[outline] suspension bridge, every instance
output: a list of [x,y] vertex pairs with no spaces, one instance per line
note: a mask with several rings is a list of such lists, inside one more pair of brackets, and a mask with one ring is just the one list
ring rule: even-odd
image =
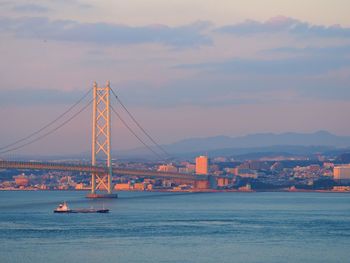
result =
[[[80,108],[78,106],[87,98],[91,91],[90,89],[74,104],[56,118],[39,129],[26,136],[15,141],[0,148],[0,155],[8,154],[40,141],[63,127],[76,118],[92,104],[92,124],[91,165],[79,164],[48,162],[35,162],[0,160],[0,169],[20,169],[47,170],[81,172],[86,172],[91,174],[91,193],[88,197],[94,198],[107,197],[107,198],[118,197],[113,191],[112,179],[113,175],[124,176],[135,176],[160,179],[171,179],[193,184],[196,189],[207,189],[209,186],[209,178],[205,175],[200,175],[146,170],[122,169],[118,167],[114,167],[112,163],[111,146],[111,114],[114,113],[117,117],[136,139],[147,149],[159,159],[163,159],[163,156],[170,157],[169,153],[160,145],[156,141],[142,126],[131,113],[107,82],[105,86],[101,87],[95,82],[92,89],[92,98]],[[114,108],[111,104],[111,97],[115,99],[130,118],[143,134],[155,146],[153,147],[146,143],[131,127]],[[103,162],[96,162],[98,157]],[[70,116],[68,115],[75,110],[77,111]]]

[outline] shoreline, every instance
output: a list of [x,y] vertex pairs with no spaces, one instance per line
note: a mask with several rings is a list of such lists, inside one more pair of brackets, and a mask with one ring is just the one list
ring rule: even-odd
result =
[[[264,190],[238,190],[234,189],[218,190],[214,189],[192,190],[164,190],[158,189],[160,190],[149,190],[145,191],[141,190],[119,190],[115,192],[156,192],[179,193],[255,193],[266,192],[270,193],[274,192],[301,193],[307,193],[305,192],[312,193],[350,193],[350,191],[342,191],[336,190],[338,191],[330,190],[308,190],[304,189],[294,190],[283,189],[269,190],[268,189]],[[71,189],[73,190],[67,189],[63,190],[59,189],[52,190],[38,189],[0,189],[0,191],[40,191],[44,192],[53,191],[63,191],[86,192],[90,192],[90,190],[89,189],[79,190]]]

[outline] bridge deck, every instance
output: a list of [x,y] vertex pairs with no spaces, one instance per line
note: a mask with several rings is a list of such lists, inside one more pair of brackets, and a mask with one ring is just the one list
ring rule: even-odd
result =
[[[72,164],[59,163],[41,162],[34,162],[12,161],[8,161],[0,160],[0,169],[22,169],[45,170],[73,171],[79,172],[98,173],[107,173],[107,168],[99,166],[84,165]],[[131,176],[137,176],[155,178],[182,179],[180,180],[197,181],[206,180],[209,178],[206,176],[202,176],[190,174],[176,173],[155,171],[149,170],[140,170],[124,169],[113,167],[113,174]]]

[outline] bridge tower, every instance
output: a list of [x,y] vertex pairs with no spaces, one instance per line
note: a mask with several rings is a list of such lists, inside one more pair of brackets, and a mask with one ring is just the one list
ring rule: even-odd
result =
[[[111,123],[110,100],[110,84],[108,80],[105,87],[98,87],[97,83],[94,81],[93,92],[93,110],[92,133],[92,166],[97,166],[97,157],[101,158],[106,159],[106,165],[107,169],[105,174],[99,174],[93,173],[91,183],[91,194],[87,196],[92,198],[111,197],[118,197],[112,194],[112,172],[111,149]],[[97,194],[96,191],[98,190],[107,191],[108,194]]]

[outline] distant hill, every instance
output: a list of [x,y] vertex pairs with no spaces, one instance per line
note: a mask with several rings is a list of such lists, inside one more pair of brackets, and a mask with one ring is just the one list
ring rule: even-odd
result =
[[238,137],[219,136],[204,138],[194,138],[182,140],[173,144],[167,145],[165,146],[168,151],[175,153],[203,150],[210,150],[224,148],[241,148],[264,147],[279,145],[289,145],[312,146],[322,146],[345,147],[350,147],[350,136],[340,136],[334,135],[326,131],[319,131],[314,133],[284,133],[280,134],[266,133],[254,134]]
[[[240,159],[244,158],[251,159],[263,157],[267,157],[282,156],[286,157],[295,156],[313,156],[317,153],[321,153],[327,156],[336,157],[345,153],[350,153],[350,136],[338,136],[325,131],[320,131],[313,133],[294,133],[290,132],[280,134],[266,133],[252,134],[238,137],[218,136],[203,138],[194,138],[186,139],[170,144],[161,146],[174,157],[191,159],[201,154],[207,154],[212,157],[217,156],[228,156]],[[143,147],[130,150],[113,150],[111,155],[115,158],[121,160],[125,159],[140,160],[156,160],[155,156],[147,149]],[[41,160],[64,159],[70,159],[90,161],[90,152],[80,153],[80,154],[49,156],[21,156],[19,154],[16,158],[26,160],[36,158]],[[159,150],[153,147],[155,151]]]
[[[314,133],[294,133],[290,132],[281,134],[265,133],[253,134],[239,137],[219,136],[203,138],[195,138],[185,139],[175,143],[162,146],[170,153],[175,156],[191,156],[199,154],[221,155],[226,156],[262,152],[269,152],[274,153],[278,152],[286,154],[309,154],[319,152],[331,151],[337,148],[343,148],[350,147],[350,136],[338,136],[325,131],[319,131]],[[138,148],[132,150],[115,152],[116,156],[131,157],[143,157],[151,155],[146,148]]]

